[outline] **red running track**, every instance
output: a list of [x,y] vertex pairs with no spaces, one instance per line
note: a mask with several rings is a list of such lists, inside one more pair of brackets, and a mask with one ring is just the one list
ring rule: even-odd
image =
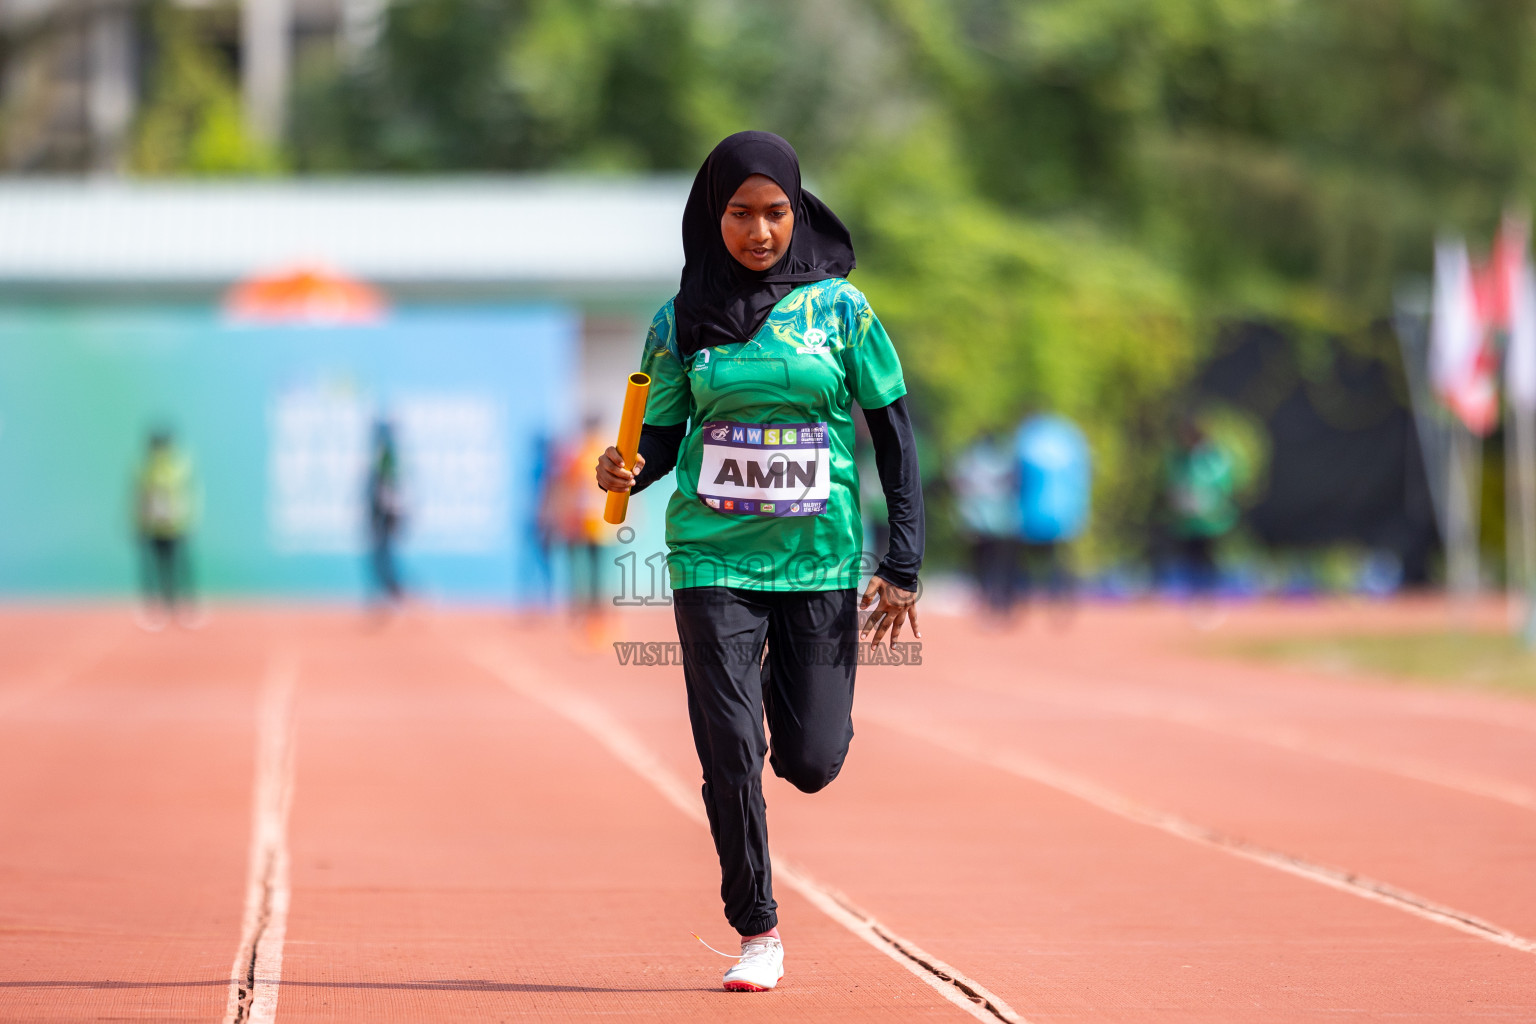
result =
[[[120,610],[0,612],[0,1020],[396,1021],[583,1019],[1166,1021],[1536,1020],[1536,703],[1220,660],[1177,608],[1085,609],[1071,627],[995,632],[957,619],[929,618],[921,666],[862,670],[853,749],[841,779],[815,797],[767,781],[789,975],[775,993],[751,996],[720,992],[721,961],[688,935],[727,945],[677,667],[628,665],[556,619],[420,612],[380,627],[348,613],[225,609],[200,633],[139,634]],[[1219,635],[1342,628],[1419,629],[1442,614],[1432,607],[1338,606],[1242,608]],[[615,624],[616,639],[670,641],[668,617],[648,612]]]

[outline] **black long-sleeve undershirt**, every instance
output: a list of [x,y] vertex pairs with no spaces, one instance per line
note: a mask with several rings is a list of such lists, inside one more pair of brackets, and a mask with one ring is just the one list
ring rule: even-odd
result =
[[639,455],[646,461],[638,474],[631,493],[637,493],[667,474],[675,467],[682,442],[686,438],[687,423],[662,426],[644,422],[638,445]]
[[[925,545],[924,509],[915,438],[904,396],[884,407],[863,410],[873,443],[877,470],[887,501],[890,536],[888,549],[874,574],[901,588],[909,591],[916,587]],[[631,492],[636,494],[674,469],[687,429],[686,423],[662,426],[645,423],[637,446],[645,463]]]
[[874,447],[877,470],[887,502],[890,539],[888,550],[874,574],[905,590],[915,590],[924,552],[925,538],[924,509],[915,438],[905,398],[901,397],[885,407],[863,410]]

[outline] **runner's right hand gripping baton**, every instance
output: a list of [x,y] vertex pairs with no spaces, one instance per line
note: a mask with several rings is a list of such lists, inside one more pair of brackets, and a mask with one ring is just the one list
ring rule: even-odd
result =
[[[651,379],[646,373],[636,372],[629,375],[618,435],[615,445],[621,456],[626,470],[634,472],[638,451],[638,444],[643,422]],[[604,516],[605,522],[615,525],[622,524],[626,517],[629,491],[610,491],[607,495]]]

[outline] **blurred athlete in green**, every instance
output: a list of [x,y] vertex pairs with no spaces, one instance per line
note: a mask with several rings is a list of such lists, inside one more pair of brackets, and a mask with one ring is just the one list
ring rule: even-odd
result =
[[1241,515],[1236,501],[1237,475],[1233,460],[1224,448],[1213,440],[1194,417],[1186,417],[1179,425],[1175,448],[1165,463],[1165,485],[1171,532],[1176,546],[1177,561],[1195,596],[1211,595],[1219,588],[1220,576],[1217,549],[1219,542],[1236,527]]
[[141,625],[152,630],[160,630],[173,615],[185,625],[196,626],[199,621],[192,605],[191,575],[186,548],[195,513],[191,463],[176,447],[168,431],[152,433],[135,484],[135,520],[140,547],[143,602]]
[[[873,569],[862,606],[878,603],[863,627],[877,645],[888,634],[894,643],[908,621],[917,636],[917,576],[923,552],[923,504],[903,374],[894,346],[862,294],[844,278],[855,265],[851,239],[836,215],[801,186],[798,159],[787,141],[768,133],[745,131],[720,142],[697,175],[683,217],[685,265],[678,294],[655,315],[641,365],[653,379],[635,476],[610,446],[597,463],[597,480],[606,490],[639,490],[677,466],[676,488],[666,508],[668,560],[694,739],[703,770],[703,797],[720,863],[726,916],[742,937],[742,957],[724,976],[727,990],[760,991],[773,988],[783,975],[783,950],[773,895],[761,775],[765,750],[775,773],[809,794],[838,776],[853,735],[851,713],[859,644],[858,580]],[[877,566],[865,564],[852,414],[855,402],[864,410],[889,511],[890,546]]]

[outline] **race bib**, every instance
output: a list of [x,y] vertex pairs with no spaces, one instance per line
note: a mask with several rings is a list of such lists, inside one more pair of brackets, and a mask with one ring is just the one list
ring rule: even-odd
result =
[[697,491],[701,502],[723,514],[743,514],[775,517],[818,515],[826,511],[830,490],[830,441],[826,423],[780,424],[742,424],[719,421],[705,423],[702,428],[703,452]]

